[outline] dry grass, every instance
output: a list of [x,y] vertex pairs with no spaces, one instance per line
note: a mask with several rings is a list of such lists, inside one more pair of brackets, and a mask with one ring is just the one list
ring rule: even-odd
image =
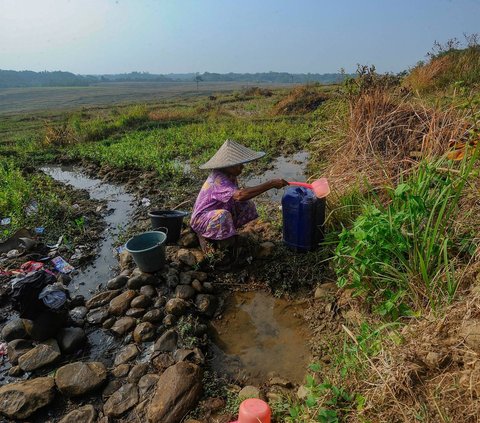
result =
[[314,88],[309,86],[299,86],[290,91],[287,95],[274,106],[272,112],[275,115],[295,114],[299,114],[311,112],[318,108],[321,104],[329,98],[327,94],[320,92]]
[[41,144],[45,147],[62,147],[74,144],[78,142],[78,138],[75,132],[69,124],[65,122],[60,125],[55,125],[49,122],[45,122],[45,134]]
[[477,283],[466,301],[459,302],[447,309],[442,317],[430,316],[417,323],[412,323],[404,328],[402,335],[405,340],[399,345],[392,345],[388,348],[384,348],[381,354],[370,361],[371,370],[369,378],[359,383],[368,403],[366,409],[354,417],[352,421],[397,422],[408,422],[419,421],[435,423],[440,422],[478,422],[480,418],[480,294],[479,290],[480,278],[480,266],[478,262],[471,276],[476,276]]
[[266,97],[270,97],[273,95],[273,91],[269,89],[265,88],[255,87],[249,87],[243,93],[245,96],[250,97],[261,96]]
[[[441,111],[410,102],[403,98],[397,98],[385,89],[373,89],[365,92],[350,100],[346,127],[330,128],[330,132],[340,131],[344,137],[338,149],[328,155],[328,167],[326,172],[332,183],[340,191],[358,181],[367,180],[371,185],[376,186],[397,181],[400,175],[413,168],[419,159],[443,155],[447,151],[452,140],[463,140],[469,126],[465,115],[453,109]],[[317,143],[325,143],[323,136]]]

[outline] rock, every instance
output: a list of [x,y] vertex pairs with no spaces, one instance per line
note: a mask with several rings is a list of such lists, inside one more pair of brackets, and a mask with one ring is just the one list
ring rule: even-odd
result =
[[134,341],[137,343],[147,342],[152,340],[155,336],[156,332],[155,328],[151,323],[147,322],[143,322],[136,326],[136,327],[133,334]]
[[133,308],[146,308],[150,305],[152,301],[151,301],[150,297],[149,297],[145,295],[139,295],[133,299],[130,305]]
[[123,250],[119,255],[119,261],[120,269],[122,270],[126,269],[133,263],[133,259],[131,255],[127,250]]
[[178,244],[183,247],[189,248],[193,247],[197,247],[199,244],[198,238],[196,234],[192,232],[190,232],[181,236],[180,240],[179,240]]
[[131,301],[136,297],[136,292],[132,290],[128,290],[117,296],[110,301],[108,310],[110,314],[117,316],[123,315],[127,310],[130,306]]
[[202,292],[203,288],[202,284],[201,283],[198,279],[194,279],[191,285],[193,289],[197,292]]
[[1,335],[4,340],[8,342],[17,339],[21,339],[27,337],[27,334],[24,323],[22,319],[14,319],[5,325],[2,330]]
[[266,397],[268,401],[269,402],[277,402],[281,401],[283,397],[282,394],[275,392],[269,391],[268,393],[267,391]]
[[195,256],[192,252],[191,250],[183,249],[183,248],[177,251],[177,259],[184,264],[188,266],[193,267],[197,264],[197,261]]
[[159,378],[159,376],[155,374],[145,374],[145,375],[141,377],[138,383],[138,386],[140,398],[142,398],[156,385]]
[[276,376],[271,378],[270,377],[269,384],[271,386],[278,386],[289,389],[293,387],[292,383],[289,381],[283,378]]
[[129,308],[125,314],[125,315],[129,317],[139,318],[143,316],[145,312],[145,309],[143,308]]
[[118,319],[110,329],[114,333],[119,336],[122,336],[134,328],[135,324],[135,319],[131,317],[123,317],[119,319]]
[[216,412],[224,408],[226,404],[225,405],[225,400],[219,397],[212,397],[214,398],[209,398],[204,401],[202,405],[202,409],[203,407],[208,413]]
[[208,273],[201,271],[190,271],[190,272],[192,279],[196,279],[200,281],[201,282],[205,282],[208,278]]
[[178,298],[185,300],[189,300],[193,298],[196,294],[196,292],[194,288],[193,288],[189,285],[178,285],[176,288],[175,292],[175,296]]
[[55,382],[60,392],[67,396],[81,396],[98,388],[106,382],[107,372],[104,364],[100,362],[74,362],[66,365],[58,369],[55,375]]
[[212,293],[214,292],[214,287],[212,283],[210,282],[204,282],[203,285],[204,292],[205,291],[211,294]]
[[157,389],[149,405],[147,413],[147,418],[150,423],[177,423],[181,421],[183,417],[195,407],[202,393],[202,373],[201,368],[191,363],[181,362],[168,368],[160,377],[157,383]]
[[333,295],[338,289],[337,285],[333,282],[328,282],[330,283],[325,283],[318,286],[315,291],[314,296],[315,299],[322,299],[327,298]]
[[90,298],[86,303],[85,305],[89,310],[92,309],[98,308],[107,304],[114,298],[119,295],[121,291],[119,290],[108,290],[110,291],[105,291],[98,293]]
[[172,329],[167,331],[155,342],[154,347],[154,351],[167,352],[172,352],[176,350],[177,346],[178,338],[178,334]]
[[238,400],[242,401],[249,398],[260,398],[261,396],[260,390],[256,387],[252,386],[244,386],[246,387],[242,388],[238,395]]
[[61,419],[58,423],[95,423],[96,419],[97,412],[93,406],[88,404],[78,408],[74,410]]
[[191,283],[192,279],[191,272],[181,272],[179,276],[179,283],[182,285],[188,285]]
[[205,356],[199,348],[192,349],[177,349],[174,353],[173,357],[176,362],[187,361],[192,362],[199,365],[203,365],[205,362]]
[[218,300],[215,296],[208,294],[200,294],[196,296],[195,305],[199,311],[211,317],[215,314],[218,306]]
[[33,344],[30,340],[20,339],[16,339],[8,343],[7,351],[9,360],[12,365],[17,365],[19,357],[26,353],[33,348]]
[[148,363],[140,363],[133,366],[128,375],[127,380],[128,382],[133,383],[137,383],[143,375],[145,375],[148,369]]
[[275,249],[275,244],[272,242],[268,241],[260,244],[259,243],[258,250],[256,256],[259,258],[265,258],[269,257],[274,253]]
[[165,297],[160,297],[155,300],[153,307],[158,308],[164,307],[167,301]]
[[121,364],[117,366],[111,371],[111,372],[113,376],[117,378],[121,378],[126,376],[130,370],[130,366],[127,364]]
[[177,317],[172,314],[169,314],[165,316],[162,322],[163,322],[164,326],[169,327],[171,327],[175,325],[178,319]]
[[462,338],[464,338],[465,343],[471,348],[475,351],[480,351],[480,321],[468,320],[463,323],[459,333]]
[[153,275],[145,273],[134,273],[127,283],[127,287],[130,289],[134,289],[135,290],[139,289],[143,286],[147,285],[151,285],[155,284],[156,281]]
[[84,306],[78,306],[69,311],[69,315],[70,319],[76,324],[80,325],[83,323],[86,316],[88,312],[88,309]]
[[19,367],[21,366],[15,365],[17,366],[12,366],[9,370],[8,375],[12,377],[19,377],[24,374],[23,370]]
[[169,274],[166,278],[166,283],[169,288],[174,289],[179,283],[179,279],[177,275],[173,274]]
[[150,298],[153,298],[157,296],[157,292],[155,288],[153,286],[149,285],[145,285],[140,288],[140,293]]
[[178,298],[172,298],[166,303],[165,308],[165,313],[168,314],[172,314],[176,316],[180,316],[184,314],[189,305],[185,300]]
[[168,353],[161,353],[153,358],[152,363],[155,368],[161,373],[163,373],[166,369],[175,364],[175,361],[172,356]]
[[114,379],[109,381],[105,387],[102,392],[102,396],[103,400],[105,400],[118,390],[125,382],[123,379]]
[[127,363],[138,355],[139,351],[136,345],[134,344],[129,344],[121,350],[115,358],[114,363],[117,366],[121,364]]
[[429,351],[425,357],[424,362],[430,369],[437,369],[441,363],[442,359],[443,359],[442,355],[436,352],[432,351]]
[[19,357],[18,361],[19,365],[24,371],[29,372],[48,365],[56,361],[61,355],[59,347],[55,339],[51,339],[38,345],[26,353]]
[[296,394],[299,399],[302,400],[307,398],[309,394],[309,391],[305,386],[301,385],[298,389]]
[[97,325],[101,324],[108,318],[109,314],[107,309],[103,308],[100,308],[92,310],[86,315],[87,322],[91,324],[92,325]]
[[31,338],[38,341],[43,341],[55,337],[57,333],[66,323],[68,315],[67,311],[58,313],[46,311],[38,314],[35,320],[24,320],[25,329]]
[[114,289],[120,289],[124,287],[127,284],[128,280],[128,276],[124,275],[120,275],[110,280],[107,283],[106,287],[111,290]]
[[59,345],[62,352],[68,354],[72,353],[76,351],[85,344],[87,338],[85,333],[83,329],[70,327],[71,328],[64,328],[58,333],[57,340]]
[[137,387],[133,384],[129,383],[124,385],[109,397],[109,398],[105,403],[103,408],[105,415],[109,416],[118,417],[120,416],[133,407],[137,404],[139,399]]
[[85,297],[82,295],[79,294],[74,297],[73,297],[70,302],[70,308],[83,307],[85,306]]
[[110,329],[116,321],[116,319],[115,317],[111,317],[109,318],[108,318],[103,322],[102,327],[105,329]]
[[19,419],[23,419],[27,418],[37,410],[49,404],[54,399],[55,393],[55,386],[54,379],[50,377],[41,377],[21,382],[8,384],[0,387],[0,412],[10,418]]
[[149,311],[143,315],[142,321],[146,322],[155,323],[159,322],[163,319],[164,315],[163,311],[158,309],[154,309]]

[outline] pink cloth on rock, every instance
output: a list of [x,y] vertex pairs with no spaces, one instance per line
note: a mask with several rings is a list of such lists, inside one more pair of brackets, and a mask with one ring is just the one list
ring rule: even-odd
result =
[[191,226],[194,231],[205,238],[215,240],[221,240],[229,238],[237,234],[237,229],[247,223],[257,218],[258,216],[254,203],[251,201],[235,201],[232,196],[239,188],[235,180],[232,180],[229,176],[218,170],[214,170],[209,176],[203,185],[195,203],[191,219]]

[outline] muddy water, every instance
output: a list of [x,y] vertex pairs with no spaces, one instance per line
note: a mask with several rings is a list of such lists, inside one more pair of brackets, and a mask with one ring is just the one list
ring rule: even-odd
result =
[[47,166],[40,169],[58,181],[73,186],[74,188],[87,190],[93,199],[107,201],[109,212],[104,216],[107,226],[102,240],[99,246],[95,260],[83,269],[76,272],[69,287],[72,294],[81,294],[88,298],[98,288],[99,284],[105,284],[113,275],[112,270],[119,265],[114,254],[114,249],[118,234],[127,226],[134,207],[133,205],[134,197],[125,191],[122,186],[106,183],[98,179],[90,178],[77,169],[71,166]]
[[267,379],[269,373],[273,372],[295,383],[304,382],[305,370],[311,359],[308,346],[309,333],[305,323],[302,318],[303,308],[301,304],[275,298],[265,292],[238,292],[233,294],[227,299],[225,310],[222,319],[212,322],[215,330],[214,338],[216,345],[212,346],[213,352],[212,367],[220,374],[225,374],[248,383],[259,384]]
[[[260,175],[253,175],[244,179],[244,185],[247,187],[257,185],[272,179],[281,178],[290,181],[298,181],[302,182],[306,181],[305,170],[310,154],[308,152],[302,151],[290,156],[280,156],[274,161],[271,168]],[[280,190],[271,190],[256,198],[260,200],[268,200],[278,202],[280,202],[284,192],[283,188]]]

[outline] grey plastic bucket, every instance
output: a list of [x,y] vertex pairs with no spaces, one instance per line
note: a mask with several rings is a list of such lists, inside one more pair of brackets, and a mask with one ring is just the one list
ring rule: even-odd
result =
[[142,272],[151,273],[157,272],[163,268],[165,264],[165,245],[167,236],[164,232],[154,231],[150,231],[135,236],[128,240],[125,246],[127,251],[131,254],[134,261],[138,267]]
[[183,218],[189,214],[189,213],[185,211],[175,210],[153,210],[148,213],[151,220],[152,227],[153,231],[164,227],[168,229],[167,234],[167,244],[175,243],[179,240],[181,232],[182,226]]

